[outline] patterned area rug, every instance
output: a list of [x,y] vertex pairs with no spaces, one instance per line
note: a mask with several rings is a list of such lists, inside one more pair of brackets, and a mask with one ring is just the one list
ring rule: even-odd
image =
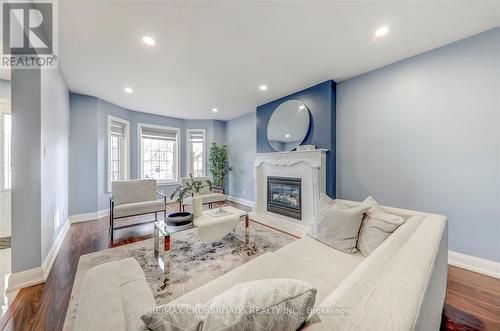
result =
[[3,237],[1,238],[0,239],[0,250],[2,249],[6,249],[11,248],[11,237]]
[[[153,239],[146,240],[82,256],[80,258],[65,323],[64,330],[72,330],[76,312],[76,305],[83,277],[89,268],[107,262],[130,257],[134,257],[141,266],[158,305],[167,303],[200,286],[224,274],[264,253],[274,251],[294,241],[293,237],[258,224],[250,222],[250,242],[247,246],[242,242],[229,235],[220,241],[208,244],[200,241],[196,229],[176,233],[172,238],[172,260],[170,272],[164,275],[159,267],[153,254]],[[234,235],[239,238],[243,238],[244,234],[243,223],[240,223]]]

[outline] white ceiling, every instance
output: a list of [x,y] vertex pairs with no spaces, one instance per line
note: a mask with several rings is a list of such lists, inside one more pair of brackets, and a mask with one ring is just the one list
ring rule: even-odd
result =
[[[340,81],[411,56],[481,32],[500,25],[500,2],[310,2],[225,2],[63,1],[60,5],[59,33],[60,37],[60,64],[69,88],[75,92],[96,96],[130,109],[182,118],[217,119],[229,119],[253,111],[259,105],[329,79]],[[378,40],[373,39],[373,32],[383,24],[390,28],[389,34]],[[141,41],[143,35],[154,36],[157,46],[147,47]],[[134,93],[129,95],[122,91],[125,86],[133,87]],[[270,88],[264,92],[258,90],[259,84],[267,84]],[[219,108],[218,114],[210,112],[213,107]]]

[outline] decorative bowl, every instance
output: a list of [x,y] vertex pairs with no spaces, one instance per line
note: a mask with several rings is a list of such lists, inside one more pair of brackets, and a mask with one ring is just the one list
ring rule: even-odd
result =
[[174,226],[179,226],[188,224],[192,222],[194,218],[193,214],[189,212],[175,212],[168,215],[166,221],[167,225]]

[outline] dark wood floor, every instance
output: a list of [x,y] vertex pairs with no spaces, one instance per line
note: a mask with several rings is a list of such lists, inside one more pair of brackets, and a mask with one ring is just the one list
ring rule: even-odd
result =
[[[53,331],[62,329],[76,271],[80,256],[105,249],[110,247],[107,218],[95,221],[75,224],[71,225],[50,273],[46,283],[26,288],[21,290],[5,315],[0,320],[0,330],[48,330]],[[442,330],[491,330],[500,331],[500,280],[458,268],[450,266],[449,270],[448,287],[443,316]],[[138,227],[128,228],[115,231],[115,246],[151,237],[152,224],[146,224]],[[238,207],[247,208],[243,206],[234,204]],[[170,209],[177,208],[173,204]]]

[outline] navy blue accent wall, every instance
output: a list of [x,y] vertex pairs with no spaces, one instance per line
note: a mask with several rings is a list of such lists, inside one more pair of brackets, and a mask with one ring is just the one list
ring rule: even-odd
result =
[[326,192],[330,197],[335,198],[336,194],[336,157],[335,153],[336,139],[336,82],[330,80],[257,107],[257,130],[256,145],[258,153],[274,152],[267,139],[267,125],[274,110],[283,102],[292,99],[299,100],[307,106],[311,115],[311,126],[303,144],[314,144],[318,148],[328,149],[327,160],[327,183]]

